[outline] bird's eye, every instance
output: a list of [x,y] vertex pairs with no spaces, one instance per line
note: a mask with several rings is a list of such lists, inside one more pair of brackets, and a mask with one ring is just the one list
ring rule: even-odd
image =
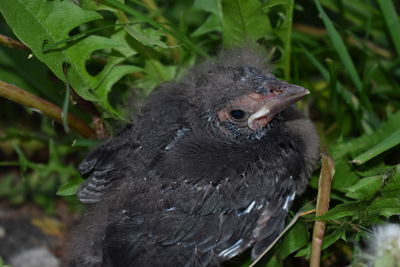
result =
[[238,121],[243,120],[246,116],[246,112],[242,110],[238,109],[234,110],[231,110],[229,113],[232,119]]

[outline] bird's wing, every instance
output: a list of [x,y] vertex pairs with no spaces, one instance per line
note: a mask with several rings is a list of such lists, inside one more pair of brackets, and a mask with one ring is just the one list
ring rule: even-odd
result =
[[[97,203],[103,196],[104,192],[122,178],[135,178],[132,172],[127,173],[127,169],[138,168],[143,164],[151,168],[152,164],[156,163],[164,151],[173,145],[174,140],[179,139],[188,129],[184,117],[187,107],[187,103],[182,100],[182,87],[174,83],[166,83],[156,89],[150,96],[139,117],[135,123],[128,126],[117,135],[91,152],[79,166],[78,169],[82,176],[86,178],[78,190],[77,195],[79,200],[84,203]],[[140,149],[140,156],[138,152]]]
[[[109,218],[117,218],[108,225],[103,241],[104,250],[107,255],[112,255],[111,261],[117,266],[129,262],[138,266],[160,266],[167,261],[172,261],[170,266],[204,266],[215,265],[238,255],[255,244],[262,249],[272,241],[274,237],[280,233],[287,212],[284,208],[286,197],[282,197],[278,202],[273,201],[269,203],[259,196],[249,196],[239,205],[232,207],[227,202],[226,197],[235,198],[229,191],[224,190],[211,185],[204,189],[188,184],[175,189],[169,194],[164,194],[162,198],[158,196],[156,181],[145,194],[139,192],[130,194],[131,198],[122,210],[117,210],[120,214],[112,214]],[[172,204],[173,194],[183,197],[179,203]],[[260,227],[257,237],[253,234],[256,227]],[[160,205],[164,206],[163,210],[159,209]],[[153,184],[148,179],[146,183]]]
[[258,256],[262,254],[265,249],[280,235],[283,230],[286,217],[289,209],[295,197],[295,192],[286,192],[276,198],[274,205],[270,205],[264,208],[261,213],[258,219],[252,235],[255,242],[251,252],[251,256],[254,261]]
[[[110,218],[118,218],[107,226],[103,241],[104,254],[110,255],[113,265],[120,266],[129,263],[133,266],[161,266],[168,262],[170,266],[207,266],[215,264],[222,259],[229,259],[249,247],[253,243],[247,237],[251,236],[251,227],[257,222],[257,215],[253,211],[247,216],[240,216],[234,211],[226,214],[217,210],[206,215],[193,213],[189,213],[180,207],[170,206],[161,211],[152,207],[159,205],[160,197],[150,198],[143,196],[134,199],[136,206],[126,205],[122,212],[111,214]],[[158,194],[151,189],[145,194],[154,196]],[[194,192],[189,192],[190,188],[186,186],[187,194],[194,196]],[[240,237],[247,234],[246,238]],[[196,197],[196,201],[201,200]]]
[[[213,237],[218,236],[219,240],[217,243],[211,237],[207,243],[204,237],[204,252],[212,248],[220,260],[224,261],[238,255],[251,246],[253,246],[252,253],[252,259],[256,258],[282,231],[287,213],[290,207],[295,195],[291,189],[291,181],[287,180],[280,185],[270,187],[275,189],[269,197],[265,198],[266,194],[263,196],[255,190],[257,186],[249,185],[249,191],[254,193],[241,195],[238,189],[233,187],[225,191],[222,187],[209,194],[206,201],[202,204],[202,208],[198,212],[206,212],[198,221],[205,220],[203,227],[194,227],[200,231],[192,235],[203,235],[206,231]],[[219,222],[218,228],[215,221],[207,221],[207,217],[211,217],[217,215]],[[209,228],[217,228],[213,233]],[[186,239],[190,240],[189,234]],[[209,211],[210,215],[206,215]]]
[[80,186],[77,193],[77,196],[80,201],[87,204],[96,203],[101,199],[105,191],[111,186],[113,181],[121,177],[122,173],[118,166],[123,159],[129,154],[134,152],[140,145],[132,140],[132,125],[129,125],[116,136],[91,152],[83,161],[79,166],[78,170],[81,174],[86,179]]
[[[295,171],[287,168],[275,168],[275,161],[284,160],[270,151],[271,157],[277,160],[268,160],[250,168],[241,166],[239,160],[235,165],[225,161],[221,162],[203,157],[195,158],[202,146],[190,142],[192,149],[186,146],[185,155],[176,155],[174,151],[183,151],[180,146],[184,143],[188,143],[193,136],[193,132],[188,138],[179,140],[167,155],[164,164],[160,163],[156,168],[160,173],[160,178],[154,177],[149,179],[157,182],[154,186],[150,186],[151,181],[147,180],[146,188],[150,188],[155,191],[139,198],[140,191],[134,193],[135,203],[125,206],[135,210],[135,216],[142,217],[134,219],[154,228],[148,229],[143,226],[122,230],[122,237],[125,231],[132,233],[136,231],[138,239],[151,234],[153,241],[161,240],[153,246],[163,246],[179,247],[192,248],[196,250],[197,254],[182,256],[182,259],[194,257],[192,261],[198,261],[198,257],[205,260],[212,254],[220,261],[229,259],[239,254],[254,244],[253,258],[274,240],[283,228],[285,218],[294,196],[294,189]],[[292,153],[284,156],[294,162],[299,162],[297,153]],[[235,159],[235,152],[231,149],[224,154],[228,155],[227,159]],[[174,158],[185,158],[185,161],[173,163]],[[156,217],[157,223],[143,223]],[[129,240],[128,242],[148,242],[141,240]],[[155,209],[153,215],[150,209]],[[141,205],[137,201],[144,201]]]

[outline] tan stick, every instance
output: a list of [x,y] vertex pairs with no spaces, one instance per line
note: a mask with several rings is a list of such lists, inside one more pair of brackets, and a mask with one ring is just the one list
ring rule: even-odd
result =
[[[322,164],[319,180],[318,193],[316,207],[316,216],[321,216],[329,210],[330,195],[331,189],[331,185],[335,170],[334,166],[334,162],[332,158],[327,154],[323,153],[321,158]],[[310,267],[320,267],[320,262],[322,246],[325,230],[326,222],[317,220],[314,225],[311,250]]]
[[15,48],[28,51],[31,51],[29,47],[28,47],[22,43],[13,39],[10,37],[0,34],[0,44],[10,48]]
[[[41,112],[45,115],[57,121],[57,122],[62,123],[62,111],[59,107],[52,103],[32,94],[21,89],[11,84],[4,82],[0,80],[0,96],[4,97],[14,102],[21,104],[21,105],[35,109]],[[91,128],[83,121],[71,114],[68,114],[68,124],[71,129],[86,138],[96,138],[95,131]]]
[[[71,90],[71,93],[74,100],[77,101],[79,106],[92,115],[93,121],[93,123],[96,129],[96,136],[99,138],[104,138],[107,136],[107,132],[103,123],[102,122],[101,117],[94,104],[83,99],[76,94],[74,90]],[[30,53],[31,49],[22,43],[7,36],[3,35],[0,34],[0,45],[3,45],[10,48],[14,48],[27,51]]]

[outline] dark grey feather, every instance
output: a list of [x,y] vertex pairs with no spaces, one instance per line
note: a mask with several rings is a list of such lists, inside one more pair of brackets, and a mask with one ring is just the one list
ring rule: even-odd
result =
[[78,168],[87,179],[77,194],[82,202],[94,203],[85,215],[71,243],[69,266],[214,266],[239,254],[248,248],[253,246],[252,257],[259,255],[283,229],[285,219],[294,198],[304,191],[319,156],[318,137],[312,123],[293,107],[289,107],[280,113],[264,127],[254,130],[228,120],[222,123],[218,112],[242,96],[254,92],[268,96],[268,83],[277,81],[263,63],[260,54],[252,49],[246,48],[223,53],[217,60],[207,62],[194,68],[178,83],[168,83],[161,86],[152,93],[138,118],[118,135],[92,152]]

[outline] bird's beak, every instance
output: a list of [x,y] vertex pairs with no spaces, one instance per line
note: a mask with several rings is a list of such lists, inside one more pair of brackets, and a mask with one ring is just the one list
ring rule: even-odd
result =
[[248,127],[253,130],[256,130],[264,126],[273,119],[275,115],[279,113],[302,98],[310,93],[308,90],[300,86],[292,84],[282,81],[278,81],[268,84],[268,88],[271,93],[265,96],[263,100],[260,101],[260,108],[248,118]]

